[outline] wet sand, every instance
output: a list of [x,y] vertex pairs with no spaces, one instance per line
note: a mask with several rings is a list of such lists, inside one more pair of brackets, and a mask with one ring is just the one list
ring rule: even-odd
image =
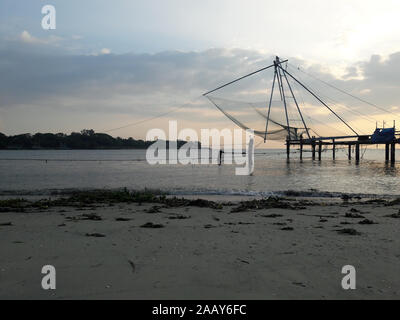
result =
[[[6,210],[0,213],[0,299],[260,299],[397,299],[400,295],[400,219],[398,215],[400,204],[374,203],[346,203],[341,200],[297,203],[295,198],[282,202],[292,207],[286,208],[257,208],[236,203],[224,203],[218,207],[168,206],[158,203],[96,203],[89,206],[43,206],[17,212]],[[57,273],[57,290],[42,290],[42,265],[54,265]],[[354,265],[357,273],[356,290],[343,290],[341,268],[347,264]]]

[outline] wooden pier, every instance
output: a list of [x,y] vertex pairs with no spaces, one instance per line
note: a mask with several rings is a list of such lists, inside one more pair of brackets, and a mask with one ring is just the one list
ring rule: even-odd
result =
[[321,161],[321,158],[323,146],[332,146],[332,159],[336,159],[336,146],[347,146],[348,150],[348,160],[351,160],[352,156],[352,147],[354,150],[356,163],[360,162],[360,147],[364,145],[385,145],[385,161],[394,164],[395,162],[395,154],[396,144],[400,144],[400,139],[396,138],[389,142],[371,142],[371,136],[364,135],[362,136],[349,136],[327,137],[313,137],[308,139],[286,140],[287,159],[289,159],[291,146],[299,147],[300,159],[301,161],[303,158],[304,146],[310,146],[313,161],[316,159],[316,152],[318,155],[318,161]]
[[[286,134],[286,147],[287,159],[290,159],[290,151],[292,146],[299,147],[300,159],[302,160],[305,146],[311,148],[312,159],[315,160],[317,155],[319,161],[321,161],[323,147],[331,146],[332,154],[332,159],[336,159],[336,147],[341,146],[348,149],[348,160],[352,160],[352,150],[354,153],[356,165],[360,160],[360,147],[371,145],[385,145],[385,161],[394,164],[396,144],[400,144],[400,131],[396,131],[395,120],[392,128],[385,128],[385,122],[383,122],[382,128],[378,128],[377,121],[375,131],[372,135],[361,135],[336,111],[325,102],[316,92],[301,81],[293,74],[287,70],[287,60],[282,60],[277,56],[271,65],[265,67],[233,80],[203,94],[212,102],[214,106],[227,116],[230,120],[243,129],[247,130],[249,127],[244,124],[229,113],[223,110],[209,95],[210,94],[232,84],[270,68],[274,68],[272,84],[268,99],[269,102],[265,114],[256,110],[266,121],[265,126],[265,130],[254,130],[255,134],[264,138],[264,143],[269,139],[273,139],[274,134],[285,132],[279,138],[279,140],[285,140]],[[322,137],[320,136],[311,136],[311,131],[318,135],[313,129],[308,127],[302,113],[300,105],[294,93],[294,86],[303,90],[312,100],[325,109],[338,120],[340,124],[345,126],[350,135]],[[273,98],[279,94],[278,99],[283,102],[285,121],[281,121],[271,118],[271,109]],[[384,109],[357,97],[352,94],[325,82],[321,80],[324,83],[344,94],[376,108],[381,111],[385,111]],[[289,117],[288,108],[288,98],[295,107],[295,113],[299,114],[299,119],[293,119]],[[270,122],[282,128],[279,130],[270,130],[269,126]],[[282,66],[286,62],[286,67]]]

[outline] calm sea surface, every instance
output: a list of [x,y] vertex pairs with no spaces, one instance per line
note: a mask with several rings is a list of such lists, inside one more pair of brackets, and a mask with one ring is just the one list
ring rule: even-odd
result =
[[384,151],[370,147],[365,152],[359,166],[355,165],[353,159],[350,163],[344,150],[337,151],[337,159],[333,162],[331,151],[324,153],[322,161],[312,161],[308,152],[301,163],[297,152],[291,155],[291,160],[288,164],[283,150],[256,150],[254,176],[235,176],[235,165],[149,165],[145,159],[145,150],[30,150],[12,151],[0,150],[0,192],[19,191],[40,192],[48,190],[61,189],[114,188],[126,187],[130,189],[160,189],[174,194],[259,195],[267,195],[287,190],[310,192],[320,196],[323,192],[386,195],[400,195],[400,183],[399,162],[392,166],[384,163]]

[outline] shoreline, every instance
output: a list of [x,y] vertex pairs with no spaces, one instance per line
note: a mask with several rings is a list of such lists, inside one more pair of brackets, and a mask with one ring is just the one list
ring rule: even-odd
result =
[[[2,253],[0,299],[43,299],[397,299],[400,292],[400,281],[398,274],[400,263],[400,241],[398,234],[400,223],[400,200],[338,199],[334,202],[292,197],[255,199],[240,202],[177,198],[141,192],[131,194],[126,191],[74,193],[68,198],[0,200],[0,249]],[[40,286],[42,265],[54,265],[57,271],[57,290],[43,291]],[[341,268],[347,264],[354,265],[357,271],[357,290],[343,290],[341,286]]]
[[28,198],[50,198],[67,197],[76,193],[105,192],[120,192],[125,190],[129,192],[149,193],[155,195],[164,195],[168,197],[175,197],[189,199],[195,199],[199,198],[209,200],[222,202],[227,201],[237,202],[256,199],[259,200],[264,198],[273,197],[292,199],[308,199],[318,201],[340,201],[344,199],[349,200],[371,200],[375,199],[392,200],[400,198],[400,194],[386,194],[358,193],[338,192],[322,191],[314,189],[298,190],[288,190],[264,192],[256,191],[227,191],[223,192],[217,191],[173,191],[158,189],[147,188],[139,189],[130,189],[125,187],[121,188],[74,188],[52,189],[44,189],[30,190],[26,189],[14,190],[10,190],[0,189],[0,199],[15,198],[23,197]]

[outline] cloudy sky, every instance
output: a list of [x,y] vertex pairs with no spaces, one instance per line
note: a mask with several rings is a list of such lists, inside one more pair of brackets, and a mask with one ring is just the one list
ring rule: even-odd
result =
[[[375,121],[399,119],[400,95],[400,2],[387,0],[340,0],[332,1],[310,0],[297,1],[181,0],[124,0],[48,1],[28,0],[24,1],[2,0],[0,4],[0,132],[11,134],[30,132],[68,132],[91,128],[117,136],[144,138],[148,128],[165,127],[169,118],[179,120],[179,127],[209,128],[214,127],[233,127],[231,123],[205,99],[200,97],[202,93],[223,83],[269,64],[275,55],[289,59],[288,71],[296,72],[314,89],[321,89],[338,113],[345,115],[347,120],[361,132],[369,133],[375,126]],[[256,98],[252,93],[265,89],[265,100],[273,74],[266,72],[240,91],[249,93],[244,100],[249,101]],[[379,106],[379,109],[355,101],[344,95],[335,96],[308,74],[331,83]],[[56,30],[42,30],[42,5],[51,4],[56,8]],[[303,102],[310,118],[325,121],[324,112],[318,109],[312,99],[304,95]],[[164,113],[163,117],[130,125]],[[329,119],[329,125],[335,128],[337,119]],[[322,124],[312,123],[321,130]]]

